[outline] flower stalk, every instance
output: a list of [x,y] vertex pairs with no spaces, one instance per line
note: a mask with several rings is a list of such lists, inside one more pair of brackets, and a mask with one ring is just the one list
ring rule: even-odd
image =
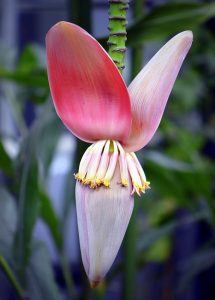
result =
[[108,27],[109,31],[109,38],[107,43],[109,48],[108,52],[110,56],[113,60],[120,72],[121,73],[122,73],[125,66],[124,61],[126,49],[125,44],[127,39],[127,35],[126,28],[127,22],[126,18],[129,0],[109,0],[110,5],[109,10],[109,23]]
[[[124,257],[123,270],[124,268],[123,277],[123,298],[126,300],[132,300],[135,293],[135,280],[137,265],[137,260],[136,256],[137,252],[138,227],[137,220],[137,215],[139,204],[139,200],[135,198],[135,202],[134,208],[130,222],[125,236],[124,245]],[[140,70],[142,65],[143,49],[143,45],[137,45],[132,48],[131,59],[131,79],[133,80]],[[134,21],[143,14],[144,6],[144,0],[133,0],[133,15]]]

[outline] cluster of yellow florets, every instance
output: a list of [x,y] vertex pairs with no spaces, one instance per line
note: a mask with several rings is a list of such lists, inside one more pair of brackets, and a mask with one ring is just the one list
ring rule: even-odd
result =
[[133,152],[127,154],[118,141],[107,141],[99,141],[90,146],[86,151],[80,163],[79,169],[78,173],[74,174],[75,178],[81,183],[88,186],[93,189],[97,188],[101,186],[110,187],[111,179],[113,178],[117,164],[119,162],[121,180],[120,180],[119,184],[124,187],[128,187],[130,181],[133,188],[132,194],[136,192],[139,195],[149,188],[150,182],[146,180],[145,174],[136,156]]

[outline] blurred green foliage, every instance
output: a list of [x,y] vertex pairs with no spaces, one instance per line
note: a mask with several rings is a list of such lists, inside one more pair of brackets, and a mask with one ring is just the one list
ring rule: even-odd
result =
[[[212,109],[215,86],[215,34],[205,22],[215,15],[215,3],[181,3],[177,1],[153,9],[138,17],[128,30],[128,45],[134,47],[153,40],[161,43],[179,30],[194,29],[194,41],[192,49],[177,80],[159,130],[151,144],[138,155],[151,182],[151,190],[140,199],[136,199],[136,208],[124,244],[124,261],[114,265],[106,283],[96,291],[90,291],[83,278],[85,286],[85,299],[104,299],[105,291],[118,273],[124,274],[124,288],[126,292],[126,299],[132,299],[134,288],[136,272],[151,262],[165,262],[170,258],[174,244],[173,234],[180,226],[204,222],[213,230],[215,222],[214,181],[215,171],[213,157],[207,155],[208,142],[215,142],[215,118]],[[50,168],[59,139],[64,131],[54,111],[50,98],[46,71],[44,50],[35,45],[26,47],[9,69],[1,58],[0,73],[2,93],[11,110],[19,136],[8,136],[6,128],[1,128],[0,137],[0,165],[2,182],[0,184],[0,255],[5,258],[15,275],[16,279],[32,300],[45,299],[63,299],[63,293],[60,292],[54,277],[50,256],[44,243],[34,239],[33,231],[36,223],[41,217],[48,228],[57,251],[70,297],[74,299],[78,292],[73,276],[69,271],[68,261],[64,253],[65,237],[65,226],[69,208],[73,203],[74,182],[72,178],[72,169],[68,176],[68,186],[64,196],[63,210],[62,216],[56,212],[46,186]],[[213,243],[209,243],[197,251],[191,260],[184,262],[184,275],[179,287],[179,291],[184,289],[197,274],[215,263]],[[36,118],[29,129],[23,117],[26,101],[34,103],[36,110]],[[19,154],[13,158],[7,151],[6,141],[9,137],[19,145]],[[76,167],[85,146],[77,141],[77,149],[73,167]],[[182,220],[177,218],[177,212],[183,209],[189,210],[189,217]],[[103,45],[106,38],[100,40]]]

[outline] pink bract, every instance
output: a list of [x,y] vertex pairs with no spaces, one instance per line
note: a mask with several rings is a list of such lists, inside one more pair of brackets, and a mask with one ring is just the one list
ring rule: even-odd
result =
[[127,138],[130,132],[131,124],[131,107],[128,92],[124,82],[117,68],[105,51],[96,40],[80,27],[76,25],[66,22],[59,22],[49,30],[46,39],[47,53],[48,75],[52,96],[57,113],[67,127],[79,138],[86,141],[94,141],[103,139],[122,140]]
[[132,128],[131,133],[128,139],[124,141],[123,140],[126,151],[136,151],[142,148],[151,140],[159,125],[168,99],[181,66],[191,46],[192,42],[193,36],[191,31],[184,31],[175,36],[162,47],[136,77],[129,86],[128,88],[131,101],[132,111]]

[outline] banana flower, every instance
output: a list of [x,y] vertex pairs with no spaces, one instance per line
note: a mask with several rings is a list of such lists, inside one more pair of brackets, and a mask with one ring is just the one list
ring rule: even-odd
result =
[[178,34],[165,44],[142,70],[127,88],[120,73],[112,60],[98,42],[84,30],[75,24],[62,21],[53,26],[47,34],[46,40],[48,75],[51,93],[55,108],[58,115],[67,128],[78,138],[92,144],[86,151],[82,157],[78,171],[75,175],[76,180],[76,205],[81,253],[84,267],[92,286],[96,286],[104,277],[114,261],[122,241],[132,213],[134,202],[134,192],[139,195],[149,188],[149,183],[135,153],[146,145],[152,138],[160,122],[167,101],[180,68],[192,42],[192,32],[186,31]]

